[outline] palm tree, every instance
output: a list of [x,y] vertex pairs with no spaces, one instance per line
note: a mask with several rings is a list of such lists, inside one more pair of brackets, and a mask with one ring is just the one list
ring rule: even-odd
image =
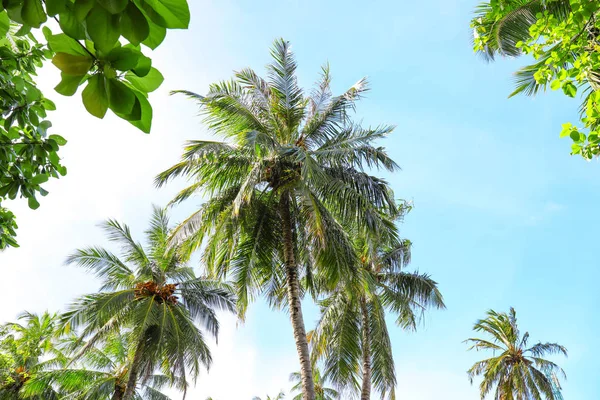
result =
[[[318,368],[313,368],[313,385],[315,389],[315,400],[337,400],[341,398],[339,393],[334,389],[325,387],[326,381],[320,372]],[[296,384],[291,388],[292,392],[300,392],[292,400],[302,400],[303,396],[303,386],[301,374],[299,372],[295,372],[290,375],[290,381]]]
[[368,88],[363,78],[339,97],[331,95],[329,67],[323,67],[322,79],[308,97],[298,86],[295,74],[296,64],[288,42],[276,40],[271,51],[273,62],[267,66],[268,78],[263,80],[250,68],[237,72],[233,80],[211,85],[207,96],[183,92],[199,102],[208,127],[223,141],[189,141],[180,163],[158,175],[156,181],[159,186],[178,176],[185,176],[193,182],[176,196],[173,203],[182,201],[199,192],[210,199],[176,229],[173,240],[187,249],[188,253],[205,245],[204,259],[211,276],[225,279],[231,276],[236,288],[240,314],[242,318],[250,300],[263,293],[275,305],[288,306],[299,360],[305,398],[311,400],[315,398],[308,346],[301,305],[302,290],[300,280],[306,280],[308,288],[315,292],[310,283],[315,275],[331,289],[344,278],[354,274],[355,256],[349,239],[341,224],[353,222],[362,230],[374,232],[389,230],[378,210],[396,209],[393,196],[386,182],[363,172],[364,167],[382,167],[392,171],[398,167],[381,148],[372,143],[390,134],[392,127],[363,128],[351,122],[349,115],[356,102]]
[[[101,343],[88,347],[86,352],[76,361],[77,366],[46,370],[39,373],[29,380],[24,387],[23,392],[28,396],[39,395],[48,388],[56,387],[59,392],[67,394],[69,398],[84,400],[101,400],[105,399],[122,400],[126,388],[128,372],[131,365],[133,351],[135,350],[129,332],[120,334],[111,334],[105,337]],[[185,382],[160,374],[153,374],[144,381],[141,389],[136,391],[134,395],[135,399],[169,400],[169,397],[159,391],[165,386],[185,385]],[[71,336],[64,340],[63,345],[72,352],[80,343],[76,336]]]
[[[273,396],[268,396],[264,399],[267,400],[283,400],[285,397],[285,395],[283,391],[277,394],[279,395],[272,397]],[[254,397],[253,400],[263,400],[259,397]]]
[[473,329],[478,332],[485,332],[491,336],[491,341],[477,338],[471,338],[464,341],[473,345],[468,349],[485,350],[490,350],[494,351],[494,356],[474,364],[468,372],[471,383],[476,376],[483,375],[483,379],[480,385],[481,400],[496,387],[494,399],[499,400],[531,400],[536,399],[559,400],[554,389],[559,386],[558,374],[566,378],[563,370],[554,363],[541,357],[552,354],[567,354],[566,348],[555,343],[540,343],[528,348],[529,332],[521,336],[518,329],[515,309],[511,308],[509,313],[498,313],[492,310],[488,311],[487,318],[477,321]]
[[58,319],[57,315],[46,312],[40,315],[24,312],[17,318],[25,323],[7,323],[0,328],[0,362],[0,389],[0,400],[24,399],[41,400],[46,399],[50,400],[59,398],[59,393],[50,388],[45,388],[36,395],[27,395],[23,393],[23,388],[30,379],[51,364],[64,364],[68,360],[56,346],[57,328]]
[[179,249],[168,245],[169,219],[164,211],[155,207],[149,228],[146,232],[147,248],[134,240],[128,227],[110,219],[102,225],[107,234],[109,240],[121,245],[121,257],[103,248],[93,247],[78,250],[67,258],[67,262],[90,270],[102,279],[101,292],[84,296],[71,305],[63,317],[63,322],[73,328],[81,328],[81,340],[88,339],[77,355],[84,354],[100,340],[126,329],[131,329],[129,334],[134,345],[132,360],[127,372],[127,382],[123,396],[124,400],[133,398],[138,383],[147,381],[159,366],[168,377],[184,382],[181,388],[185,391],[188,373],[195,382],[202,366],[209,368],[211,361],[211,355],[202,332],[193,322],[198,322],[212,336],[217,337],[219,326],[215,310],[234,311],[235,301],[228,286],[215,281],[196,277],[193,269],[186,265],[187,259],[181,257]]
[[406,329],[416,329],[418,319],[427,307],[445,308],[443,298],[437,287],[437,283],[425,274],[403,272],[402,268],[410,261],[410,242],[406,240],[393,242],[388,245],[376,242],[369,244],[364,238],[355,241],[361,262],[359,279],[345,286],[341,286],[327,298],[320,302],[321,310],[321,318],[310,338],[312,349],[313,362],[324,359],[325,375],[341,390],[355,394],[359,391],[361,400],[370,400],[372,384],[383,397],[395,398],[396,376],[391,343],[385,318],[386,310],[397,314],[396,323]]

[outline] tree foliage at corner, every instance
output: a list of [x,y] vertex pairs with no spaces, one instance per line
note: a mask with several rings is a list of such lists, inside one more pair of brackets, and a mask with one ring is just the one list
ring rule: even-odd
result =
[[[37,194],[44,196],[48,193],[39,186],[51,178],[66,174],[66,168],[60,164],[59,150],[67,141],[60,136],[47,134],[51,124],[47,119],[47,112],[55,109],[54,104],[43,95],[36,85],[35,79],[36,71],[46,59],[61,71],[61,80],[54,89],[64,96],[74,96],[82,85],[81,96],[85,109],[95,117],[103,118],[109,109],[116,115],[146,133],[151,129],[152,109],[147,95],[162,84],[163,76],[152,64],[151,60],[143,51],[143,46],[153,50],[163,42],[168,29],[184,29],[188,27],[190,18],[187,0],[1,0],[0,8],[0,250],[9,246],[17,247],[15,215],[2,204],[3,200],[25,197],[33,210],[39,206]],[[45,24],[52,19],[57,22],[61,32],[54,34]],[[46,43],[39,43],[34,32],[42,27]]]
[[589,160],[600,155],[600,22],[598,18],[600,11],[600,2],[588,0],[492,0],[478,6],[471,24],[474,32],[474,50],[482,54],[487,60],[493,60],[497,55],[516,57],[524,54],[533,57],[534,63],[519,70],[515,73],[516,88],[511,96],[521,93],[528,95],[534,95],[550,86],[551,90],[560,90],[569,97],[575,97],[579,91],[583,100],[580,110],[581,118],[577,123],[564,123],[560,135],[562,137],[570,137],[572,141],[571,154],[577,154]]

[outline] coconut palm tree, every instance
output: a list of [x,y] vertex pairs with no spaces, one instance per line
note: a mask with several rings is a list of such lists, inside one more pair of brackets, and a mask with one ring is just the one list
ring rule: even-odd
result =
[[427,307],[445,308],[443,300],[436,283],[428,275],[401,271],[410,259],[410,241],[404,240],[388,244],[370,243],[362,238],[355,241],[360,263],[358,279],[338,288],[327,298],[320,302],[321,312],[321,319],[310,337],[313,362],[324,360],[325,375],[336,387],[352,396],[359,393],[362,400],[371,399],[372,384],[383,397],[395,398],[396,377],[391,342],[385,317],[387,311],[396,314],[396,323],[406,329],[416,329],[419,318]]
[[[66,398],[82,400],[101,400],[105,399],[122,400],[125,392],[128,374],[131,364],[135,347],[131,339],[130,331],[119,334],[111,334],[107,336],[93,346],[89,346],[86,351],[74,364],[67,367],[51,369],[40,372],[27,382],[22,391],[27,396],[41,395],[48,388],[56,388],[58,392],[66,394]],[[168,396],[159,391],[166,386],[184,386],[186,382],[161,374],[153,374],[143,381],[141,387],[134,394],[135,399],[169,400]],[[62,345],[68,353],[72,353],[81,344],[76,336],[72,335],[64,340]]]
[[104,248],[92,247],[78,250],[68,257],[67,264],[77,265],[95,273],[102,281],[101,292],[83,296],[72,304],[63,316],[63,324],[81,330],[81,340],[87,340],[87,345],[82,347],[75,359],[107,336],[128,329],[134,346],[132,360],[127,372],[127,382],[123,396],[123,400],[129,400],[134,397],[138,383],[147,381],[160,366],[165,375],[187,382],[189,376],[195,381],[202,366],[208,368],[212,360],[204,335],[194,322],[198,322],[210,335],[217,337],[219,328],[216,310],[234,311],[235,301],[230,289],[227,285],[215,281],[197,277],[177,248],[168,245],[169,219],[164,211],[155,207],[146,236],[147,248],[134,240],[128,227],[110,219],[102,225],[107,234],[109,240],[121,245],[120,257]]
[[[283,400],[285,397],[285,395],[283,391],[277,394],[279,395],[272,397],[273,396],[268,396],[264,399],[267,400]],[[263,400],[259,397],[254,397],[253,400]]]
[[212,277],[232,279],[236,287],[239,311],[243,315],[250,300],[263,293],[275,304],[288,307],[300,364],[305,399],[315,400],[308,346],[301,305],[303,278],[314,295],[313,277],[317,277],[329,288],[333,288],[344,278],[354,274],[355,256],[343,224],[353,222],[359,229],[372,232],[392,230],[381,217],[379,209],[396,209],[393,196],[386,182],[364,172],[363,167],[382,167],[392,171],[398,167],[375,142],[389,134],[393,127],[363,128],[351,122],[350,114],[356,102],[368,88],[363,78],[343,94],[335,97],[331,95],[329,67],[324,67],[322,77],[316,88],[307,96],[298,86],[295,73],[296,63],[288,42],[279,39],[273,44],[267,79],[260,78],[251,68],[236,73],[233,80],[211,85],[207,96],[184,92],[199,103],[208,127],[221,141],[189,141],[180,163],[158,175],[156,182],[159,186],[178,176],[188,177],[192,183],[177,195],[172,203],[178,203],[197,193],[205,195],[210,199],[176,229],[173,240],[191,252],[204,245],[204,259]]
[[36,395],[30,395],[23,393],[23,388],[28,381],[50,364],[64,364],[68,360],[56,345],[58,319],[57,315],[46,312],[40,315],[24,312],[17,318],[25,323],[6,323],[0,329],[0,399],[4,400],[27,399],[37,400],[50,399],[58,399],[61,394],[50,388],[45,388]]
[[518,329],[515,309],[511,308],[509,313],[498,313],[492,310],[488,311],[487,318],[477,321],[473,329],[478,332],[486,332],[492,340],[471,338],[464,341],[473,345],[468,349],[485,350],[493,350],[493,357],[475,363],[468,372],[471,383],[476,376],[483,375],[483,379],[480,385],[481,400],[496,387],[494,399],[499,400],[531,400],[535,399],[558,400],[555,388],[559,386],[558,374],[566,378],[563,370],[556,364],[543,358],[545,355],[558,354],[568,355],[566,348],[555,343],[538,343],[528,348],[529,332],[521,335]]
[[[326,387],[326,379],[322,375],[318,368],[313,368],[313,383],[315,390],[315,400],[337,400],[341,398],[339,393],[334,389]],[[299,392],[292,400],[303,400],[303,387],[301,373],[295,372],[290,375],[290,381],[296,384],[291,389],[292,392]]]

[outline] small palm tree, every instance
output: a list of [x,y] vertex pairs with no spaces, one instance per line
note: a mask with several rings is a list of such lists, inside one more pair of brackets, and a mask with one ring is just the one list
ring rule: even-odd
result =
[[527,347],[529,336],[527,332],[521,336],[517,325],[516,312],[512,307],[509,313],[498,313],[492,310],[488,311],[487,318],[477,321],[473,329],[478,332],[485,332],[491,336],[491,340],[472,338],[465,340],[473,345],[468,349],[485,350],[491,350],[495,353],[493,357],[475,363],[468,372],[471,383],[476,376],[483,375],[483,379],[480,385],[481,400],[496,387],[494,399],[499,400],[532,400],[536,399],[559,400],[554,389],[559,386],[558,374],[566,378],[563,370],[556,364],[542,357],[552,354],[567,354],[566,348],[555,343],[538,343],[531,347]]
[[[26,396],[40,395],[49,388],[56,388],[58,392],[63,393],[70,399],[89,400],[99,400],[103,399],[122,400],[125,392],[129,368],[130,368],[135,348],[131,340],[129,332],[121,334],[110,334],[94,346],[87,346],[87,351],[75,362],[76,366],[46,370],[38,373],[25,384],[23,391]],[[159,391],[166,386],[175,386],[184,384],[180,379],[176,379],[160,374],[153,374],[142,382],[142,387],[134,393],[134,398],[143,399],[169,400],[168,396]],[[80,344],[78,338],[73,335],[63,341],[63,347],[72,353]]]
[[202,366],[209,368],[211,361],[211,356],[202,331],[193,323],[198,321],[208,333],[216,338],[219,326],[215,310],[235,311],[235,303],[229,287],[218,282],[197,277],[177,247],[169,246],[168,239],[170,232],[168,217],[163,210],[155,208],[146,235],[147,249],[134,240],[128,227],[111,219],[102,225],[110,240],[121,245],[121,258],[104,248],[92,247],[79,250],[67,258],[67,263],[78,265],[95,273],[102,281],[101,292],[84,296],[71,305],[63,317],[63,322],[74,328],[81,328],[81,340],[88,338],[87,345],[80,350],[79,355],[83,354],[98,341],[127,328],[134,346],[133,355],[127,373],[127,382],[123,396],[124,400],[132,400],[139,382],[144,382],[151,378],[158,367],[172,379],[180,378],[184,391],[188,375],[195,380]]
[[397,240],[388,245],[376,242],[370,244],[364,238],[355,240],[356,248],[361,261],[359,279],[339,288],[321,303],[321,318],[315,331],[310,334],[313,362],[324,360],[325,374],[335,386],[352,395],[360,393],[361,400],[370,400],[372,384],[383,397],[395,398],[396,377],[391,343],[385,318],[386,310],[397,315],[396,324],[406,329],[416,329],[418,320],[427,307],[445,308],[443,298],[437,287],[437,283],[426,274],[412,273],[401,271],[410,260],[410,242]]
[[[282,390],[278,395],[273,397],[272,396],[268,396],[263,400],[282,400],[285,398],[285,394]],[[258,397],[254,397],[253,400],[262,400],[261,398],[257,396]]]
[[35,400],[58,399],[61,395],[50,387],[45,388],[35,395],[25,394],[23,389],[27,382],[51,364],[64,365],[68,360],[56,345],[58,318],[55,314],[44,313],[40,315],[24,312],[18,318],[25,323],[9,323],[0,327],[0,357],[0,385],[0,400],[28,399]]
[[[325,387],[326,381],[318,368],[313,368],[313,383],[315,391],[315,400],[337,400],[341,398],[339,393],[334,389]],[[292,400],[303,400],[303,388],[301,376],[300,372],[295,372],[290,375],[290,381],[296,384],[291,389],[292,392],[299,392]]]
[[307,400],[315,400],[309,352],[301,304],[303,291],[299,281],[304,278],[309,284],[315,275],[331,289],[343,279],[354,274],[355,257],[350,240],[342,227],[352,222],[362,230],[381,233],[389,228],[381,218],[380,211],[397,207],[387,183],[364,172],[364,167],[382,167],[392,171],[398,167],[382,148],[373,144],[393,131],[392,127],[363,128],[351,121],[350,114],[356,102],[368,88],[364,78],[344,93],[334,97],[331,92],[329,68],[324,66],[322,78],[309,96],[296,84],[296,63],[288,41],[276,40],[271,51],[273,62],[268,65],[268,78],[264,79],[248,68],[235,74],[234,80],[211,85],[207,96],[184,92],[199,103],[208,126],[222,141],[190,141],[186,147],[181,162],[159,175],[156,181],[159,186],[178,176],[184,176],[193,182],[172,201],[178,203],[197,193],[206,194],[209,200],[176,229],[174,243],[185,242],[189,253],[205,245],[204,259],[213,277],[230,278],[235,284],[241,316],[251,299],[265,293],[275,304],[282,305],[282,296],[289,311],[301,369],[304,395]]

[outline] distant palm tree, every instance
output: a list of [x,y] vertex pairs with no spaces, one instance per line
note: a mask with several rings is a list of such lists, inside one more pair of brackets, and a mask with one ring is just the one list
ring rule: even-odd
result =
[[412,273],[401,271],[410,259],[410,242],[396,240],[388,245],[376,242],[369,243],[363,239],[356,239],[355,243],[361,261],[359,278],[356,282],[340,287],[321,303],[321,318],[314,332],[310,333],[310,338],[314,363],[323,359],[326,377],[337,387],[352,395],[360,393],[361,400],[369,400],[371,396],[371,388],[373,384],[383,398],[395,399],[396,376],[391,342],[386,321],[386,310],[397,315],[396,323],[406,329],[416,329],[418,319],[427,307],[445,308],[443,298],[437,287],[437,283],[426,274]]
[[181,389],[185,391],[188,374],[195,380],[202,366],[209,367],[212,359],[203,334],[193,322],[198,321],[206,331],[216,337],[219,327],[215,310],[234,311],[234,298],[226,285],[218,282],[196,277],[192,268],[186,265],[187,259],[181,257],[179,249],[168,245],[169,230],[169,219],[163,210],[155,208],[146,235],[147,249],[134,240],[128,227],[111,219],[102,225],[110,240],[121,246],[121,258],[104,248],[92,247],[79,250],[67,258],[67,263],[78,265],[95,273],[102,281],[101,292],[84,296],[71,305],[63,317],[63,322],[75,328],[81,328],[81,339],[90,338],[78,354],[84,354],[97,342],[124,329],[130,329],[131,340],[135,343],[131,364],[127,372],[127,383],[123,396],[124,400],[133,399],[138,383],[150,379],[159,366],[167,376],[180,378]]
[[49,387],[45,388],[36,395],[28,395],[22,392],[27,382],[51,364],[65,364],[68,360],[56,345],[58,319],[57,315],[46,312],[40,315],[24,312],[17,318],[25,323],[8,323],[0,326],[0,400],[30,399],[35,400],[52,400],[60,398],[61,394]]
[[[53,387],[70,399],[87,400],[101,400],[105,399],[122,400],[125,392],[128,374],[135,349],[128,333],[109,335],[92,347],[88,347],[86,352],[80,357],[75,366],[50,369],[40,372],[27,382],[23,390],[27,396],[40,395],[48,388]],[[175,386],[184,384],[181,380],[160,374],[153,374],[144,379],[140,388],[134,395],[135,399],[169,400],[168,396],[159,391],[164,387]],[[63,341],[63,347],[74,349],[80,344],[76,337],[72,336]]]
[[[313,368],[313,382],[315,390],[315,400],[337,400],[341,399],[340,394],[334,389],[325,387],[326,382],[319,369],[317,368]],[[296,383],[292,388],[292,392],[299,392],[292,400],[303,400],[303,389],[301,375],[299,372],[295,372],[290,375],[290,381]]]
[[481,400],[496,387],[494,399],[499,400],[532,400],[537,399],[558,400],[555,389],[559,381],[557,374],[566,377],[563,370],[556,364],[543,358],[546,354],[567,354],[566,348],[555,343],[539,343],[531,347],[527,348],[529,336],[527,332],[521,336],[517,326],[516,311],[511,307],[509,314],[496,312],[492,310],[488,311],[487,318],[478,321],[473,329],[478,332],[485,332],[491,336],[491,341],[483,339],[471,338],[464,341],[473,345],[468,349],[485,350],[490,350],[494,351],[494,357],[475,363],[468,372],[471,383],[476,376],[483,375],[483,379],[480,385]]
[[[263,400],[283,400],[285,397],[285,395],[283,391],[281,391],[276,397],[268,396]],[[257,396],[258,397],[254,397],[253,400],[262,400],[261,398]]]
[[351,222],[363,229],[374,232],[389,229],[380,216],[379,209],[395,208],[394,198],[386,182],[364,172],[364,167],[381,167],[393,171],[398,167],[375,142],[388,135],[393,127],[363,128],[351,121],[350,114],[356,102],[368,88],[364,78],[344,93],[334,97],[331,92],[329,68],[325,67],[316,89],[308,97],[297,84],[295,60],[288,41],[276,40],[271,51],[273,61],[268,66],[268,79],[260,78],[252,69],[244,69],[235,74],[234,80],[211,85],[207,96],[184,92],[199,103],[208,126],[222,141],[189,141],[181,162],[157,176],[156,182],[159,186],[178,176],[184,176],[193,182],[172,201],[179,202],[198,192],[210,198],[176,230],[174,242],[186,241],[190,252],[205,245],[204,259],[213,277],[231,277],[237,289],[240,314],[244,313],[250,300],[264,293],[276,304],[285,303],[289,310],[299,360],[305,399],[315,400],[309,352],[301,306],[302,290],[300,280],[304,277],[309,284],[316,275],[330,288],[354,273],[354,253],[349,238],[342,226]]

